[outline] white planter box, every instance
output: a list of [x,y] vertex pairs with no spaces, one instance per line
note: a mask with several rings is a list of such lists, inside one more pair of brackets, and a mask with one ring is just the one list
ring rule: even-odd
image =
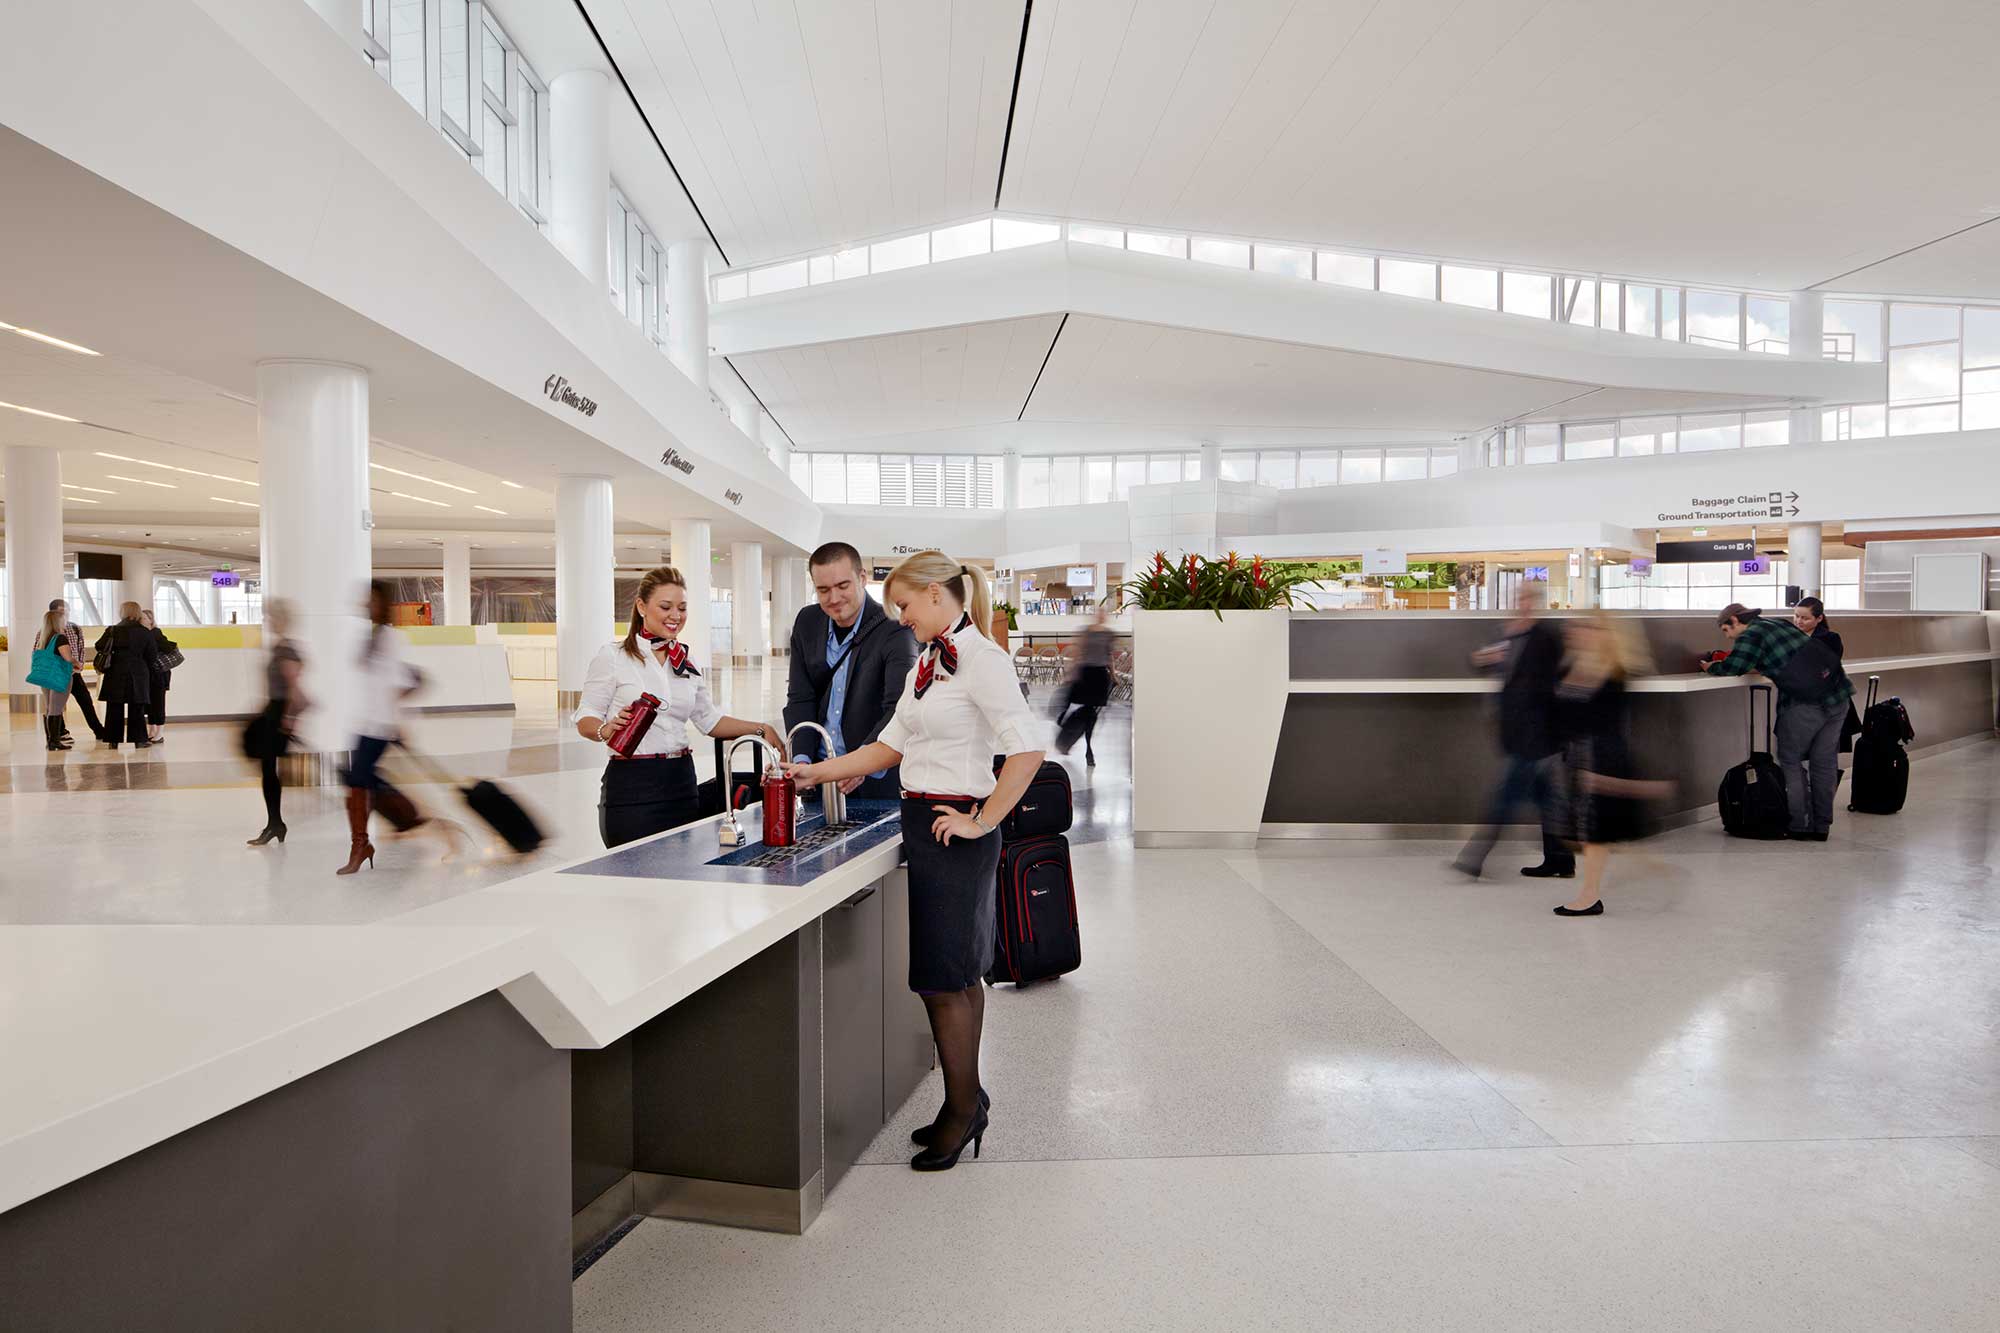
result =
[[1137,847],[1253,846],[1257,839],[1289,689],[1289,613],[1280,610],[1223,612],[1134,611],[1134,840]]

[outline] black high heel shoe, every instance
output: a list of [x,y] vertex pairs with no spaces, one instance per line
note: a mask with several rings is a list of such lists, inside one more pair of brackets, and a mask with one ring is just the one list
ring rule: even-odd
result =
[[279,824],[272,826],[267,826],[258,837],[248,840],[247,845],[255,847],[264,846],[274,839],[282,845],[289,829],[285,825]]
[[[911,1131],[911,1141],[920,1146],[929,1146],[935,1127],[935,1122]],[[990,1096],[982,1086],[977,1094],[981,1113],[990,1112],[991,1104]]]
[[1554,914],[1567,917],[1577,917],[1602,915],[1604,911],[1602,901],[1598,900],[1585,909],[1572,909],[1564,905],[1559,905],[1553,909]]
[[974,1118],[957,1144],[948,1153],[933,1146],[914,1156],[911,1161],[912,1169],[922,1172],[946,1171],[954,1168],[968,1144],[972,1147],[976,1159],[979,1155],[981,1142],[989,1123],[989,1116],[982,1109]]

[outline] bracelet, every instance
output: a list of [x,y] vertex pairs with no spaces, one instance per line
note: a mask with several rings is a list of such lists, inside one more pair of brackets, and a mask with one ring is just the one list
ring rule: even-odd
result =
[[988,835],[993,831],[993,827],[985,824],[978,814],[975,813],[970,815],[971,820],[982,830],[982,836]]
[[609,725],[608,719],[601,722],[595,732],[595,739],[600,743],[604,743],[606,738],[604,733],[605,727]]

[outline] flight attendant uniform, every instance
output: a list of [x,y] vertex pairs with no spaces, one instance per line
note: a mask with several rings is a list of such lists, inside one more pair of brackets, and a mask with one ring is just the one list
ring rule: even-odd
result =
[[641,636],[639,661],[626,652],[622,639],[606,645],[594,655],[586,674],[575,718],[594,717],[608,722],[645,692],[661,700],[657,717],[630,758],[612,752],[602,777],[599,810],[601,838],[608,849],[695,821],[699,816],[695,770],[687,740],[686,723],[707,735],[724,716],[712,699],[706,677],[677,641],[669,641],[668,660],[662,662],[652,642]]
[[973,839],[955,837],[949,845],[938,842],[932,831],[939,804],[972,814],[996,788],[993,757],[1042,749],[1010,657],[962,615],[954,630],[920,649],[894,713],[879,739],[901,754],[902,830],[909,879],[910,989],[924,995],[960,991],[979,983],[992,964],[996,931],[996,875],[1002,846],[998,830]]

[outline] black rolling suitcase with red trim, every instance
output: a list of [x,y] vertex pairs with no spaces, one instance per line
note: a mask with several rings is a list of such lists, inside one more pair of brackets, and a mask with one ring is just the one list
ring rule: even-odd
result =
[[1073,971],[1081,965],[1081,950],[1075,889],[1067,838],[1055,835],[1008,842],[1003,848],[999,865],[995,957],[986,979],[988,983],[1011,982],[1020,986]]

